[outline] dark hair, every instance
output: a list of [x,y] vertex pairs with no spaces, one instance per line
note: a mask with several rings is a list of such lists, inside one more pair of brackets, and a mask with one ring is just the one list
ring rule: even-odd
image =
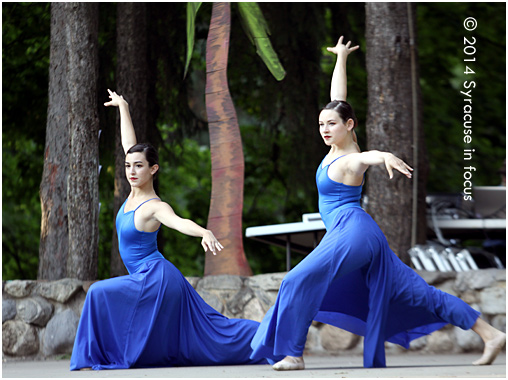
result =
[[[159,165],[159,159],[157,150],[150,144],[148,143],[139,143],[134,145],[127,151],[126,155],[128,154],[135,153],[139,152],[144,153],[146,159],[150,167],[154,166],[155,164]],[[154,174],[154,179],[158,172],[158,171]]]
[[345,124],[349,119],[352,119],[354,123],[354,128],[357,127],[358,123],[356,116],[353,109],[350,104],[345,101],[339,100],[334,100],[327,104],[322,110],[333,110],[337,112]]

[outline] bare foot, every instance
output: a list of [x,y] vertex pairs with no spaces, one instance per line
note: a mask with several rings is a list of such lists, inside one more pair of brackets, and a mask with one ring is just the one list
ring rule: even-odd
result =
[[504,347],[506,343],[506,334],[501,332],[497,336],[486,342],[483,354],[481,358],[471,364],[475,365],[490,365],[495,359],[500,352]]
[[85,368],[81,368],[80,371],[89,371],[93,369],[90,367],[83,367]]
[[305,367],[303,359],[303,357],[299,357],[287,356],[282,360],[273,365],[273,369],[278,371],[295,370],[303,370]]

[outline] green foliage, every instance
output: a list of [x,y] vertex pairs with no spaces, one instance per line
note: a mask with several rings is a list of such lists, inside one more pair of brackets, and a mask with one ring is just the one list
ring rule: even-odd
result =
[[195,22],[198,11],[202,3],[200,2],[187,2],[187,25],[186,29],[187,33],[187,52],[185,66],[184,76],[186,75],[188,70],[189,66],[193,53],[194,48],[195,32]]
[[[367,74],[365,68],[365,12],[363,3],[296,3],[280,4],[262,3],[261,7],[271,31],[270,39],[288,73],[295,73],[304,62],[319,65],[319,76],[296,78],[288,76],[278,83],[266,69],[241,28],[240,15],[235,6],[232,15],[230,62],[228,80],[240,123],[245,155],[244,227],[300,221],[302,213],[317,211],[317,205],[313,177],[289,182],[295,166],[291,159],[301,128],[313,128],[313,125],[290,125],[286,115],[300,111],[300,99],[313,90],[311,84],[319,81],[317,99],[312,99],[316,114],[329,98],[329,85],[335,57],[324,49],[334,45],[341,34],[361,46],[348,60],[348,100],[354,105],[359,121],[358,135],[361,147],[366,147],[364,127],[367,110]],[[465,80],[476,80],[477,86],[473,92],[473,146],[476,150],[472,164],[478,168],[473,181],[478,185],[497,185],[499,180],[497,172],[505,156],[505,63],[506,4],[502,3],[420,3],[417,7],[418,45],[422,92],[424,100],[424,122],[430,169],[428,191],[463,191],[463,95],[459,94]],[[3,112],[2,155],[3,279],[36,278],[41,215],[39,193],[43,165],[48,83],[50,27],[50,3],[2,3],[2,36]],[[186,55],[185,3],[150,3],[149,12],[151,75],[156,77],[155,98],[150,100],[151,109],[157,120],[161,168],[159,195],[173,207],[178,214],[206,226],[211,190],[210,161],[205,121],[189,111],[187,96],[189,85],[197,83],[205,68],[204,53],[211,3],[203,3],[195,21],[195,43],[189,75],[183,81]],[[100,142],[100,162],[103,168],[99,178],[101,209],[99,219],[99,278],[108,278],[113,222],[114,163],[113,159],[115,114],[106,112],[99,107],[102,135]],[[205,256],[199,240],[162,227],[160,251],[186,275],[202,276]],[[115,4],[101,3],[100,62],[101,87],[115,87],[115,30],[116,8]],[[254,273],[285,271],[285,250],[244,238],[245,251]],[[476,36],[474,76],[464,74],[464,36]],[[468,15],[478,19],[478,28],[473,32],[465,32],[462,23]],[[316,157],[310,157],[303,141],[297,153],[310,162],[316,161]],[[299,17],[309,17],[316,27],[309,29]],[[294,51],[309,52],[302,60],[294,59]],[[295,253],[294,264],[303,257]],[[276,5],[279,13],[270,11]]]
[[[424,127],[430,167],[428,186],[428,192],[463,192],[463,167],[472,165],[478,168],[473,177],[474,185],[497,185],[501,182],[497,171],[501,167],[506,154],[505,118],[506,82],[505,40],[506,34],[505,3],[425,3],[417,6],[418,42],[421,82],[424,104]],[[476,87],[472,92],[473,140],[470,147],[463,143],[464,129],[463,123],[465,98],[459,91],[468,91],[464,86],[464,81],[476,81]],[[464,19],[473,15],[478,21],[478,27],[472,32],[466,31],[463,26]],[[464,53],[465,37],[472,41],[474,36],[476,52],[473,56],[469,56]],[[464,148],[474,148],[475,152],[472,161],[464,161],[463,152]],[[464,74],[467,65],[476,72],[474,74]],[[469,63],[463,59],[475,57],[477,61]]]
[[[194,139],[184,139],[182,143],[172,147],[171,157],[163,151],[161,155],[160,181],[159,196],[171,205],[177,215],[194,221],[201,226],[206,226],[211,194],[211,165],[209,148],[200,147]],[[159,248],[160,252],[187,276],[202,276],[204,268],[204,252],[199,238],[187,236],[173,230],[163,227],[159,233],[163,236],[164,246]],[[167,126],[161,126],[163,131]]]
[[[256,51],[272,74],[279,81],[283,79],[285,75],[284,70],[276,53],[273,48],[269,38],[269,32],[267,24],[259,7],[256,2],[241,2],[237,3],[242,23],[251,43],[255,45],[257,49]],[[186,75],[193,53],[195,34],[195,26],[197,14],[202,2],[187,2],[187,51],[184,76]]]
[[255,45],[257,49],[256,51],[272,74],[278,81],[282,80],[286,74],[275,51],[274,51],[268,35],[270,34],[268,26],[258,5],[256,2],[238,2],[237,4],[239,9],[243,26],[251,42]]
[[2,81],[3,85],[2,102],[2,205],[2,267],[3,279],[29,278],[33,279],[37,277],[41,214],[40,202],[38,189],[42,176],[45,136],[49,58],[50,15],[48,3],[2,3]]
[[3,185],[2,192],[2,268],[3,280],[16,279],[35,279],[37,276],[40,233],[41,213],[39,194],[37,190],[42,175],[41,154],[34,140],[26,139],[10,140],[4,133],[2,137],[3,141],[2,152],[2,181]]

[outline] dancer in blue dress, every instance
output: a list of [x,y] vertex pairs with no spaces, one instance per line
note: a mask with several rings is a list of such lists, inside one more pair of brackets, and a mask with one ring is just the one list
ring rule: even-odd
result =
[[492,363],[505,344],[506,335],[479,318],[479,313],[458,298],[431,287],[391,251],[384,235],[375,222],[359,205],[365,171],[372,165],[385,165],[391,179],[394,169],[411,178],[412,168],[391,153],[375,151],[360,152],[354,131],[357,121],[351,106],[346,102],[346,57],[359,46],[350,48],[350,42],[344,45],[341,37],[336,46],[327,49],[337,55],[337,61],[332,78],[331,101],[319,114],[320,134],[330,150],[317,169],[316,179],[319,196],[319,210],[327,231],[320,244],[283,278],[275,304],[266,314],[251,344],[253,351],[252,358],[267,358],[277,370],[291,370],[304,369],[303,353],[309,326],[313,320],[337,326],[364,337],[364,367],[386,367],[384,345],[387,340],[408,348],[410,341],[430,333],[450,323],[463,329],[474,329],[486,343],[483,356],[473,364],[480,365]]
[[117,214],[116,225],[118,233],[120,253],[129,275],[96,282],[90,288],[87,294],[76,336],[70,366],[70,370],[85,369],[116,369],[138,367],[245,364],[267,363],[264,358],[250,359],[252,351],[250,343],[259,323],[249,320],[227,318],[205,303],[177,268],[163,257],[157,248],[156,237],[162,224],[191,236],[202,237],[202,245],[205,251],[210,250],[215,254],[223,248],[212,233],[189,220],[178,217],[170,206],[159,199],[153,188],[153,179],[159,169],[157,153],[151,145],[137,143],[127,104],[123,97],[109,90],[111,100],[104,105],[120,107],[122,144],[126,153],[125,164],[126,174],[131,186],[131,193]]

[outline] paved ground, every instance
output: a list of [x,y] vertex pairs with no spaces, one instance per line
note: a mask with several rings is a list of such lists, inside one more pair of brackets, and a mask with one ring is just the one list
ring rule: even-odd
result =
[[387,368],[379,369],[366,369],[362,367],[362,356],[305,356],[306,370],[300,371],[278,372],[273,370],[270,365],[240,366],[188,367],[95,371],[69,371],[69,360],[4,362],[2,368],[2,377],[7,378],[258,378],[262,377],[291,378],[323,378],[327,377],[344,378],[435,378],[442,377],[465,378],[506,378],[506,357],[504,351],[491,366],[474,366],[470,363],[478,358],[479,354],[421,355],[411,353],[396,355],[387,355]]

